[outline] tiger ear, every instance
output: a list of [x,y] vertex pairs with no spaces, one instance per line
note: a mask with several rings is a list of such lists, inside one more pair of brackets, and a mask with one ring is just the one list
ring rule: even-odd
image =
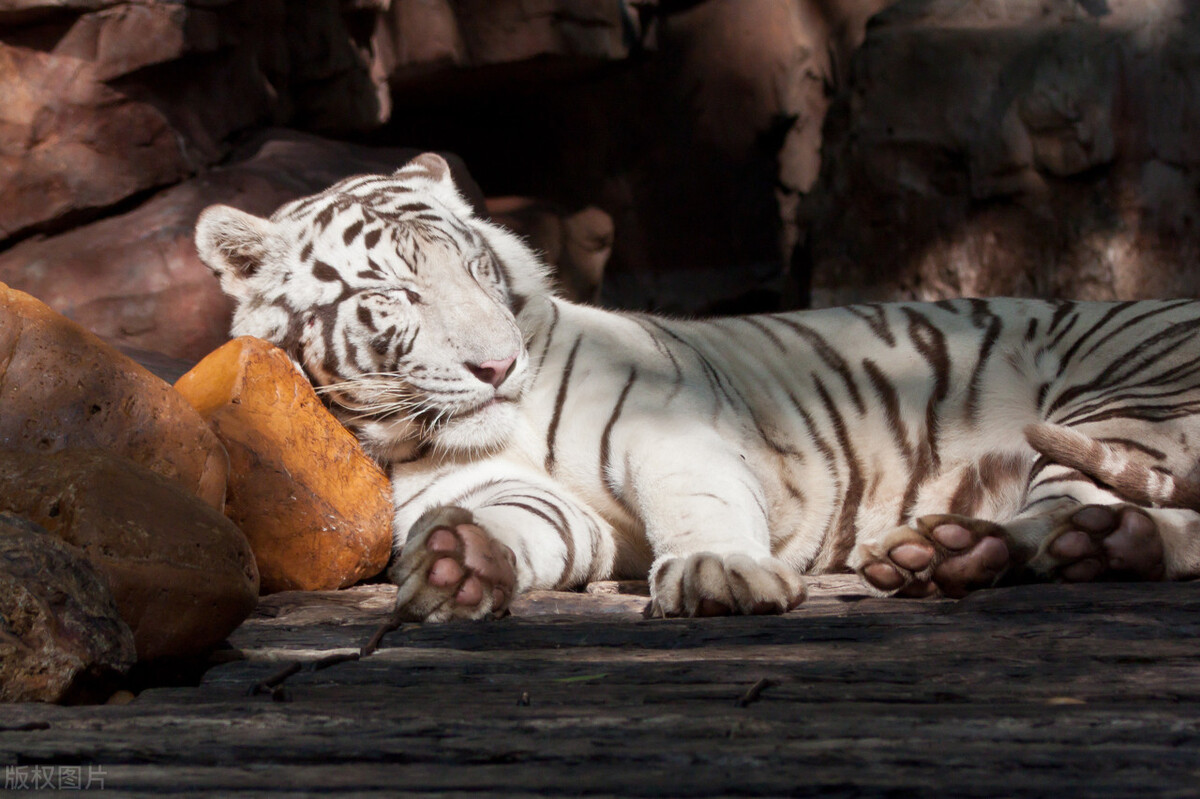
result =
[[433,182],[454,185],[451,173],[451,167],[444,157],[434,152],[426,152],[412,159],[397,171],[397,176],[418,176],[421,172]]
[[[480,209],[466,198],[473,193],[470,185],[461,188],[455,178],[454,169],[445,157],[433,152],[427,152],[415,157],[394,173],[395,177],[408,181],[420,181],[424,183],[424,188],[456,214],[466,217],[477,215]],[[473,184],[467,176],[467,182]]]
[[248,299],[253,295],[249,282],[280,249],[278,235],[270,221],[225,205],[214,205],[205,209],[197,220],[195,232],[195,243],[200,258],[218,277],[225,293],[236,299]]

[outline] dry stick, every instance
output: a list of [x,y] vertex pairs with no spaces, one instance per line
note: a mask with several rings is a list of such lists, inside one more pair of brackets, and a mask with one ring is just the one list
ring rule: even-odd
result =
[[404,621],[400,607],[396,607],[391,614],[374,632],[368,641],[362,648],[359,653],[361,657],[367,657],[374,653],[378,648],[384,637],[389,633],[399,628]]
[[[305,666],[301,661],[293,661],[285,667],[254,686],[251,690],[251,695],[257,695],[267,693],[275,693],[287,679],[303,670]],[[360,657],[360,652],[334,653],[321,658],[308,664],[308,670],[316,672],[343,662],[357,661]]]
[[[309,671],[318,671],[345,662],[355,661],[369,656],[377,650],[382,640],[388,633],[398,629],[404,620],[399,606],[392,613],[374,632],[368,641],[358,652],[348,653],[333,653],[309,664]],[[305,666],[296,660],[251,688],[250,695],[270,693],[274,696],[276,692],[288,678],[300,672]]]
[[745,707],[758,700],[765,689],[776,684],[776,682],[765,677],[760,679],[749,688],[743,696],[738,699],[734,704],[738,707]]
[[300,671],[303,665],[296,660],[255,685],[251,690],[251,695],[257,695],[271,692],[289,678]]

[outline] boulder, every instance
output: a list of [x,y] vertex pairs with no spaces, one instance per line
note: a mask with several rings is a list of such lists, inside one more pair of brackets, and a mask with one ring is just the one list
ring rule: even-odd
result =
[[635,10],[634,5],[651,6],[653,2],[626,3],[609,0],[393,0],[389,3],[380,3],[370,47],[373,74],[386,87],[422,82],[432,74],[457,68],[508,65],[541,59],[543,72],[548,59],[569,59],[582,62],[614,61],[625,59],[642,47],[644,39],[640,15]]
[[74,548],[62,542],[37,525],[7,513],[0,513],[0,702],[60,701],[128,671],[135,661],[134,635],[121,617],[105,581],[89,561]]
[[874,18],[827,124],[824,173],[799,223],[809,230],[814,304],[833,305],[859,301],[1004,294],[1103,300],[1200,295],[1200,271],[1180,267],[1200,257],[1200,140],[1190,133],[1200,124],[1200,17],[1188,3],[1092,2],[1025,0],[903,0]]
[[67,450],[49,454],[0,451],[0,509],[28,518],[78,550],[107,580],[121,616],[132,630],[139,659],[195,655],[208,651],[225,638],[256,606],[259,581],[253,556],[244,536],[227,517],[174,483],[129,460],[96,450]]
[[[236,154],[232,162],[158,194],[131,211],[54,236],[26,240],[0,254],[0,281],[37,296],[56,310],[114,343],[196,361],[227,340],[232,307],[212,275],[199,259],[192,240],[195,219],[206,206],[221,202],[258,215],[269,215],[280,205],[297,197],[315,193],[338,180],[354,174],[392,172],[420,152],[412,149],[367,147],[340,143],[301,133],[271,130],[255,138]],[[459,159],[447,154],[460,186],[482,207],[482,196]]]
[[[0,127],[0,239],[58,223],[65,218],[109,207],[135,194],[176,181],[219,159],[227,150],[224,138],[265,118],[273,103],[271,85],[262,67],[271,65],[264,40],[257,20],[234,4],[186,3],[149,0],[145,2],[67,3],[17,3],[0,18],[5,34],[0,45],[0,85],[5,86],[3,123]],[[273,16],[265,9],[259,9],[258,19]]]
[[0,393],[5,399],[4,413],[0,414],[0,448],[48,454],[68,449],[102,449],[130,459],[171,480],[219,510],[223,506],[228,460],[221,443],[192,407],[168,385],[121,353],[31,296],[0,284]]
[[324,407],[311,386],[283,351],[260,339],[241,336],[215,351],[177,382],[175,387],[210,423],[229,453],[231,466],[226,514],[244,531],[257,558],[263,593],[294,589],[319,590],[346,587],[385,569],[392,544],[392,514],[389,481],[377,465],[363,453],[356,439]]

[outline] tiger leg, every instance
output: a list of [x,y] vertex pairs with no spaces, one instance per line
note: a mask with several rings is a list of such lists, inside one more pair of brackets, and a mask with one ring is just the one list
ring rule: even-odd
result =
[[573,587],[611,574],[616,548],[611,528],[558,487],[534,481],[495,478],[482,480],[468,490],[455,490],[454,499],[459,505],[433,507],[414,521],[395,554],[387,575],[398,587],[396,610],[399,619],[438,622],[454,619],[477,619],[504,616],[514,595],[533,589]]
[[478,618],[504,615],[513,596],[516,579],[516,560],[511,548],[494,538],[480,525],[470,511],[457,507],[441,507],[422,516],[410,531],[404,546],[389,570],[389,577],[398,587],[396,604],[402,619],[414,621],[444,621],[454,618]]
[[758,482],[739,455],[709,431],[690,431],[672,439],[677,444],[668,451],[656,446],[639,451],[633,460],[637,465],[629,476],[632,499],[645,523],[646,535],[655,555],[649,574],[651,600],[645,615],[652,617],[700,616],[783,613],[798,606],[806,596],[800,572],[772,554],[764,502]]
[[1185,579],[1200,573],[1200,514],[1189,510],[1149,508],[1129,503],[1073,470],[1051,465],[1031,487],[1024,510],[1005,523],[945,514],[924,515],[859,549],[856,569],[868,585],[883,593],[906,596],[958,596],[994,584],[1019,566],[1023,579],[1064,581]]

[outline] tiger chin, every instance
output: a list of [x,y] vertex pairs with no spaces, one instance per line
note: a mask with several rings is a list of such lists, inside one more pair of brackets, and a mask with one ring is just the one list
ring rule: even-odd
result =
[[1187,300],[1095,303],[1003,299],[881,304],[698,321],[599,310],[555,297],[545,264],[515,235],[478,216],[458,191],[443,158],[425,153],[391,175],[356,176],[283,206],[267,220],[222,206],[208,208],[197,222],[196,248],[236,304],[232,333],[260,336],[284,348],[320,391],[331,409],[391,471],[397,535],[389,576],[398,586],[397,611],[404,618],[430,621],[503,615],[521,591],[573,587],[606,577],[650,580],[649,616],[784,613],[803,602],[805,573],[856,572],[872,594],[903,597],[958,596],[1002,582],[1184,579],[1200,575],[1200,487],[1192,477],[1200,431],[1200,305]]

